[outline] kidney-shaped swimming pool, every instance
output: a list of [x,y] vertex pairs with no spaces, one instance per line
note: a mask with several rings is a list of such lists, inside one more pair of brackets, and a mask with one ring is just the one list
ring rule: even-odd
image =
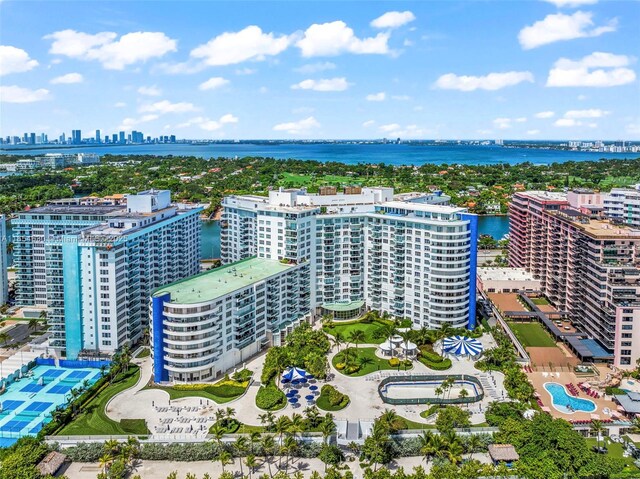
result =
[[545,390],[551,395],[553,407],[560,412],[567,414],[572,414],[575,412],[592,412],[596,410],[597,406],[593,401],[586,399],[575,397],[568,394],[565,387],[560,384],[552,382],[548,382],[544,384]]

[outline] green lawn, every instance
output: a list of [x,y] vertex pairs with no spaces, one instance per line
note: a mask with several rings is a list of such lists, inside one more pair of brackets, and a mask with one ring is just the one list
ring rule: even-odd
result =
[[[160,389],[168,393],[171,399],[178,399],[186,397],[198,397],[210,399],[219,404],[224,404],[240,397],[244,392],[248,386],[248,381],[243,389],[240,387],[234,387],[232,391],[227,387],[220,384],[225,381],[224,379],[216,383],[208,385],[203,385],[202,388],[185,389],[181,389],[169,386],[150,386],[147,388]],[[217,391],[226,391],[226,394],[216,394]]]
[[554,347],[555,343],[553,339],[540,323],[535,322],[527,323],[521,323],[509,322],[509,326],[525,347]]
[[150,349],[148,348],[143,348],[140,353],[139,352],[135,359],[140,359],[145,358],[150,356]]
[[377,338],[375,334],[376,332],[384,327],[381,323],[375,322],[368,323],[358,322],[350,322],[342,325],[340,322],[334,321],[333,326],[330,328],[325,326],[323,329],[324,332],[333,336],[340,333],[346,342],[349,336],[352,331],[359,330],[363,331],[365,335],[365,344],[380,344],[386,340],[386,338]]
[[[615,443],[605,439],[600,441],[600,446],[606,446],[608,450],[608,455],[614,458],[623,459],[628,467],[629,465],[634,470],[638,470],[634,464],[634,459],[631,457],[623,457],[623,451],[624,453],[623,445],[619,443]],[[586,441],[589,447],[597,446],[597,442],[596,438],[587,438]]]
[[114,421],[107,417],[105,411],[105,407],[109,400],[119,393],[134,386],[137,382],[140,376],[140,372],[138,366],[130,366],[128,373],[125,374],[122,379],[106,387],[83,408],[83,412],[78,415],[74,420],[57,433],[59,435],[119,435],[136,434],[140,435],[149,434],[145,421],[141,419],[124,420],[120,423]]
[[550,304],[548,300],[546,298],[542,297],[537,297],[539,298],[530,298],[530,299],[534,304],[539,305],[548,305]]
[[311,175],[307,174],[283,173],[280,183],[299,187],[307,186],[308,187],[314,184],[316,185],[335,184],[353,184],[354,178],[349,176],[331,175],[323,175],[315,177]]
[[[377,357],[375,353],[376,348],[358,348],[358,358],[366,357],[371,359],[372,363],[360,368],[357,372],[348,375],[341,371],[338,371],[342,374],[355,377],[369,374],[381,370],[393,370],[399,368],[390,366],[388,360]],[[332,358],[332,363],[335,369],[337,363],[341,362],[341,356],[339,352]],[[400,366],[400,371],[404,371],[406,369],[402,366]],[[406,368],[409,370],[413,368]]]
[[317,398],[316,402],[316,406],[320,409],[326,411],[338,411],[343,409],[349,405],[350,400],[344,404],[340,404],[335,406],[330,404],[328,394],[321,393],[319,397]]

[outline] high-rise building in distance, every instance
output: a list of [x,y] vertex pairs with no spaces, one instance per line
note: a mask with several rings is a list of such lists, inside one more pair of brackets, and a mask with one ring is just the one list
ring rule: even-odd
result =
[[72,144],[73,144],[77,145],[82,143],[82,141],[81,130],[72,130]]

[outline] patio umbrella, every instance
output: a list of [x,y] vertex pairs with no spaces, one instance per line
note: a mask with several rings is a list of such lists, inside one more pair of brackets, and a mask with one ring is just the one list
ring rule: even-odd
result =
[[442,344],[443,350],[448,353],[462,356],[466,355],[471,356],[475,356],[479,354],[483,351],[483,346],[477,339],[469,338],[470,337],[456,335],[448,338],[443,339]]
[[299,379],[298,382],[300,384],[305,384],[309,381],[305,378],[301,378],[303,379]]
[[295,390],[291,390],[285,394],[287,395],[285,396],[289,397],[293,397],[298,395],[298,392]]
[[315,391],[319,388],[317,387],[319,386],[313,385],[309,387],[309,390],[314,391]]
[[387,341],[379,345],[380,349],[384,351],[391,351],[396,348],[395,347],[391,342]]
[[289,398],[288,402],[292,404],[294,404],[298,402],[298,398],[292,397],[293,398]]
[[313,401],[314,398],[316,398],[312,395],[309,395],[305,396],[305,399],[308,401]]
[[401,348],[406,351],[411,351],[416,349],[417,347],[418,346],[414,343],[410,341],[405,344],[404,341],[401,345]]
[[305,370],[295,367],[291,367],[284,372],[282,376],[282,379],[286,379],[292,381],[292,382],[299,379],[305,378],[307,374]]

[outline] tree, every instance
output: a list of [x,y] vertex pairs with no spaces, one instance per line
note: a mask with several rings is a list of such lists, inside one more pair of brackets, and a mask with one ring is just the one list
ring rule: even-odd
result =
[[600,444],[601,434],[604,430],[604,427],[602,421],[593,419],[595,420],[592,420],[590,428],[591,432],[595,433],[596,435],[597,443],[597,447],[600,448]]
[[337,446],[333,445],[329,445],[326,443],[322,445],[318,458],[324,463],[324,469],[326,473],[327,467],[327,463],[334,466],[339,464],[344,458],[344,457],[341,451]]
[[241,476],[244,476],[243,467],[243,462],[241,458],[248,450],[247,444],[247,440],[246,436],[240,436],[234,441],[233,446],[237,453],[240,458],[240,462],[239,460],[241,471]]
[[365,367],[374,363],[373,359],[367,356],[363,356],[358,358],[358,364],[361,369]]
[[327,444],[328,438],[336,432],[336,426],[333,420],[329,420],[325,419],[320,425],[320,431],[323,437],[323,444]]
[[401,429],[405,426],[405,422],[394,410],[390,409],[385,409],[381,416],[378,419],[379,423],[387,428],[388,432],[393,433]]
[[[435,388],[434,392],[436,396],[436,400],[442,395],[443,395],[443,388],[440,386],[439,386]],[[439,401],[437,401],[437,402],[441,402]]]
[[28,324],[28,329],[34,331],[34,332],[38,329],[39,323],[40,323],[38,318],[32,317],[34,318],[30,318]]
[[11,338],[11,337],[6,331],[2,331],[1,333],[0,331],[0,342],[2,342],[3,346],[7,347],[7,344]]
[[424,457],[426,462],[428,463],[431,456],[435,453],[434,444],[434,435],[432,431],[426,431],[418,438],[420,443],[420,452]]
[[357,351],[358,348],[358,344],[364,342],[365,340],[365,336],[364,331],[360,330],[361,329],[358,329],[351,331],[349,335],[349,341],[354,344],[355,344],[356,348]]
[[459,394],[459,398],[464,400],[464,399],[468,397],[469,393],[467,390],[463,388],[463,389],[460,390]]
[[448,431],[453,431],[454,428],[462,428],[470,426],[470,413],[455,406],[447,406],[439,411],[437,416],[435,425],[440,432],[444,433]]
[[222,469],[224,473],[225,470],[225,466],[233,463],[233,457],[230,452],[227,451],[223,449],[219,452],[217,460],[221,463]]
[[249,478],[251,478],[253,473],[258,466],[258,463],[255,456],[252,453],[245,458],[245,464],[249,470]]
[[336,348],[338,353],[340,350],[340,346],[345,343],[344,342],[344,337],[341,332],[336,332],[334,336],[331,337],[331,341]]

